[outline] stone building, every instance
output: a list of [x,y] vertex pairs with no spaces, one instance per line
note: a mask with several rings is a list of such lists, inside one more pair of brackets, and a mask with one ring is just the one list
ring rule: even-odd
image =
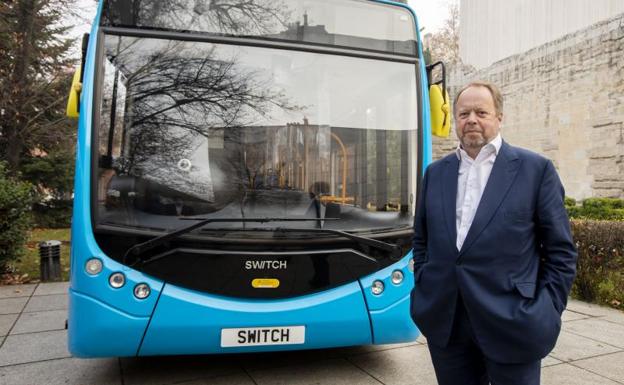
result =
[[[464,68],[454,69],[449,76],[450,93],[453,98],[459,87],[471,80],[488,80],[500,86],[505,102],[502,133],[506,141],[540,153],[552,159],[559,172],[568,196],[580,199],[591,197],[624,197],[624,12],[624,1],[600,0],[512,0],[503,2],[483,0],[462,0],[460,47]],[[524,22],[538,30],[549,20],[547,16],[540,16],[535,23],[522,19],[535,12],[523,9],[536,2],[551,3],[550,11],[555,19],[555,5],[560,5],[560,11],[576,15],[583,10],[587,18],[571,17],[569,23],[550,28],[551,34],[535,34],[530,37],[536,46],[515,45],[523,48],[521,52],[505,51],[504,44],[520,39],[508,31],[501,35],[498,26],[507,23],[519,33],[526,28]],[[470,3],[497,8],[493,2],[511,6],[509,17],[516,15],[517,20],[497,20],[498,14],[481,13],[481,24],[492,24],[476,35],[474,10],[466,9]],[[455,147],[457,142],[453,132],[450,139],[434,140],[434,157],[438,157]],[[488,58],[471,62],[480,39],[484,46],[501,46],[490,53],[480,51]],[[580,10],[564,10],[579,2]],[[613,12],[617,14],[600,21],[595,20]],[[499,57],[502,52],[512,52],[508,57]],[[567,32],[566,28],[574,29],[579,26],[583,28]],[[593,23],[582,27],[583,21]],[[549,41],[541,42],[548,35]]]

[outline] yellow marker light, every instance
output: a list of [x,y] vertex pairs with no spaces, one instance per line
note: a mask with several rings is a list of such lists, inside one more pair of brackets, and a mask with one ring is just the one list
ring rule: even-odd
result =
[[257,278],[252,280],[252,287],[257,288],[275,288],[279,287],[280,283],[281,282],[277,279],[267,278]]

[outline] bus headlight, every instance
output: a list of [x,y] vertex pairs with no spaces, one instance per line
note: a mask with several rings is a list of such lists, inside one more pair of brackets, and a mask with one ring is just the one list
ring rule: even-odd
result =
[[147,298],[150,294],[151,290],[149,286],[148,285],[144,283],[139,283],[141,284],[136,285],[134,289],[134,293],[135,297],[139,299],[143,299]]
[[97,258],[90,258],[86,263],[86,267],[85,265],[86,272],[90,275],[95,275],[99,274],[102,270],[103,269],[103,265],[101,260]]
[[413,273],[414,271],[414,267],[415,263],[413,258],[412,257],[409,261],[408,266],[409,271]]
[[125,284],[125,275],[122,273],[118,272],[113,274],[109,277],[109,282],[110,286],[117,289],[123,287]]
[[376,280],[372,283],[371,290],[374,295],[378,295],[382,294],[384,290],[384,286],[383,282],[379,280]]
[[392,275],[391,279],[393,284],[397,285],[401,284],[404,278],[404,275],[402,271],[398,270],[394,270],[392,273]]

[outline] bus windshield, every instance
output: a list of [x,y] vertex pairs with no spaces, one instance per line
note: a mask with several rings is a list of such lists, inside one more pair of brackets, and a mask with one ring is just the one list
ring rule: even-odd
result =
[[336,0],[167,0],[152,1],[129,0],[107,0],[104,4],[101,26],[110,27],[198,33],[215,36],[232,36],[266,40],[300,42],[310,44],[338,46],[378,51],[417,57],[415,25],[412,14],[406,9],[368,1]]
[[[105,34],[100,64],[101,97],[97,122],[97,161],[95,223],[102,224],[159,229],[173,229],[189,225],[178,218],[192,216],[234,218],[258,217],[339,218],[322,223],[323,227],[351,231],[364,231],[411,226],[416,185],[417,125],[416,64],[289,50]],[[242,229],[246,223],[227,222],[208,226]],[[316,227],[322,224],[311,221],[304,226]],[[285,223],[284,226],[301,227],[301,223]],[[276,224],[253,224],[254,228]]]

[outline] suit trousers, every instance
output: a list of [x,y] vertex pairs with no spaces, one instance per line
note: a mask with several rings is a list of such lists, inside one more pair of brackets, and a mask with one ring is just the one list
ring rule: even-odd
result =
[[440,347],[430,343],[428,345],[439,385],[540,385],[540,378],[541,360],[528,363],[512,364],[498,363],[485,356],[479,347],[475,337],[462,299],[458,297],[453,328],[449,342],[446,347]]

